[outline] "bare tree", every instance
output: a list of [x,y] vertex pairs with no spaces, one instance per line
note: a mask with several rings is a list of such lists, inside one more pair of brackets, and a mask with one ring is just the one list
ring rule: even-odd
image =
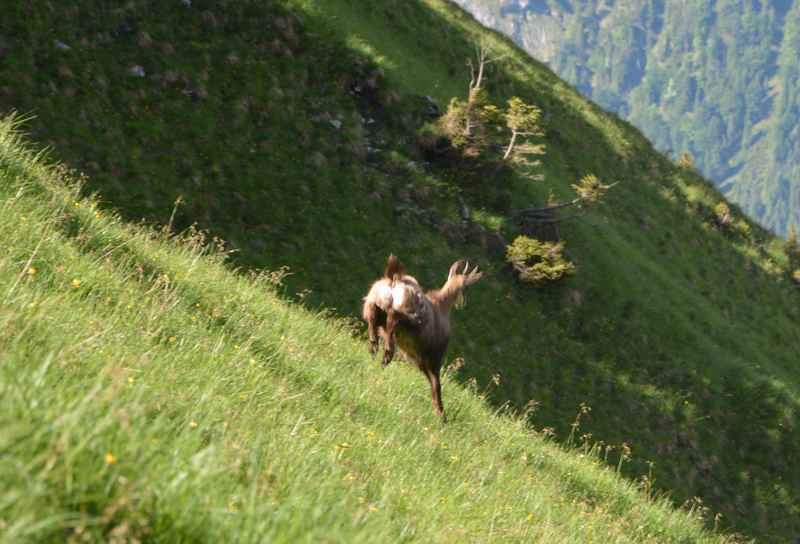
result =
[[[551,203],[544,207],[534,208],[528,208],[517,210],[514,214],[521,226],[524,233],[536,236],[542,239],[550,239],[556,241],[560,239],[558,224],[564,221],[580,217],[586,209],[600,202],[610,188],[614,187],[618,182],[607,185],[603,184],[595,175],[589,174],[580,179],[578,184],[571,185],[578,195],[573,200],[563,203]],[[567,208],[577,208],[582,211],[565,216],[560,213]]]
[[475,56],[476,65],[471,58],[467,62],[470,69],[470,79],[465,119],[464,136],[471,137],[474,128],[478,122],[475,115],[475,110],[483,106],[487,101],[483,91],[483,84],[487,65],[498,60],[503,57],[490,57],[490,49],[483,43],[476,47]]

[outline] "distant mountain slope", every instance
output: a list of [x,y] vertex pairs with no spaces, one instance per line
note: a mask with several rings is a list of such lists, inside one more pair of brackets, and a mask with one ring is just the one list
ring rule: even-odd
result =
[[788,1],[752,2],[745,0],[716,0],[712,2],[667,2],[660,0],[615,3],[599,1],[455,0],[488,25],[501,30],[597,102],[627,118],[646,133],[660,149],[675,153],[690,152],[699,168],[750,215],[782,235],[792,223],[800,225],[800,31],[800,3]]
[[[729,530],[780,541],[792,539],[800,530],[800,465],[800,435],[794,431],[800,404],[798,291],[785,272],[780,243],[732,207],[724,225],[715,211],[723,197],[692,169],[666,159],[630,124],[602,110],[498,33],[486,29],[452,3],[436,0],[378,3],[365,0],[281,1],[246,0],[171,2],[87,0],[79,3],[12,3],[0,21],[5,53],[0,62],[0,110],[35,114],[25,126],[34,142],[52,147],[51,155],[88,173],[83,193],[96,193],[103,208],[117,209],[126,219],[182,230],[194,223],[225,240],[233,263],[245,270],[290,268],[282,294],[307,306],[353,320],[365,290],[391,251],[399,255],[426,288],[440,285],[452,261],[467,256],[487,272],[455,320],[448,362],[461,359],[452,379],[478,391],[498,408],[507,404],[562,441],[603,442],[608,463],[681,505],[702,498],[708,523]],[[469,79],[467,63],[482,41],[500,58],[487,69],[487,93],[498,107],[515,95],[544,109],[543,182],[533,182],[518,173],[502,182],[487,174],[478,188],[504,197],[499,203],[464,185],[461,173],[420,152],[417,132],[432,118],[430,99],[444,110],[452,97],[465,97]],[[614,186],[603,205],[563,225],[561,232],[578,274],[547,290],[520,286],[504,260],[504,243],[520,233],[512,210],[574,196],[571,184],[590,172]],[[402,414],[409,407],[387,393],[388,408]],[[335,394],[323,386],[318,395]]]

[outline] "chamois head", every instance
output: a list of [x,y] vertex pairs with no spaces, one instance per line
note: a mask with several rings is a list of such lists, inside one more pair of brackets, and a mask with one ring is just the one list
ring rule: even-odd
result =
[[468,261],[460,260],[455,262],[451,265],[446,283],[438,292],[438,297],[440,304],[448,308],[452,306],[459,308],[463,307],[465,303],[465,299],[463,291],[467,287],[477,282],[482,276],[482,272],[479,272],[477,266],[470,270]]

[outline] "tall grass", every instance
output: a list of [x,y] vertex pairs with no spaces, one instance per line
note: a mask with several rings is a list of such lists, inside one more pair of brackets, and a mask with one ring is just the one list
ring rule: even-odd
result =
[[[37,114],[26,126],[36,144],[52,146],[51,156],[89,173],[81,193],[98,192],[98,209],[78,208],[30,184],[25,191],[64,209],[49,228],[96,262],[130,263],[119,273],[169,289],[186,289],[184,265],[168,266],[118,232],[84,226],[113,219],[112,209],[131,222],[143,220],[182,231],[194,222],[225,240],[232,264],[247,270],[291,268],[278,293],[345,318],[357,315],[359,299],[390,251],[398,254],[426,288],[440,284],[453,260],[468,257],[487,272],[466,308],[456,315],[450,354],[467,362],[448,382],[479,389],[493,407],[537,405],[529,420],[565,441],[581,402],[593,408],[574,437],[588,436],[616,447],[607,456],[609,466],[618,467],[622,442],[634,450],[620,470],[631,479],[646,477],[678,506],[699,496],[709,509],[723,514],[721,525],[769,539],[793,539],[800,529],[800,465],[800,434],[794,432],[800,404],[797,290],[780,273],[780,242],[752,224],[752,232],[719,229],[712,212],[723,197],[700,177],[660,156],[637,130],[589,102],[540,63],[445,0],[374,2],[366,0],[261,0],[170,2],[85,0],[81,2],[12,2],[0,20],[0,33],[10,49],[1,64],[0,104]],[[464,229],[456,196],[465,196],[458,174],[426,162],[415,147],[415,133],[427,119],[427,94],[443,108],[452,96],[465,97],[469,60],[483,41],[499,56],[487,72],[487,89],[498,106],[516,94],[546,112],[544,183],[516,178],[506,187],[514,209],[544,204],[551,189],[562,200],[572,193],[570,186],[588,172],[615,186],[602,206],[561,230],[578,274],[552,289],[525,290],[507,270],[497,238],[481,236],[477,224],[514,239],[514,219],[476,196],[468,202],[473,223]],[[215,288],[210,281],[177,297],[213,312],[221,303],[204,302],[198,294]],[[97,293],[88,271],[58,281],[78,279]],[[354,92],[371,80],[377,83],[375,97]],[[173,325],[158,334],[186,342]],[[39,263],[43,279],[55,267]],[[144,68],[144,78],[129,71],[135,65]],[[160,331],[159,317],[145,330]]]
[[348,323],[286,303],[277,294],[281,274],[247,274],[231,270],[222,255],[196,231],[179,235],[128,225],[90,199],[80,198],[74,176],[62,168],[46,164],[21,145],[11,117],[0,122],[0,239],[7,241],[0,263],[0,541],[47,541],[347,541],[717,542],[726,540],[703,530],[697,512],[673,510],[664,499],[653,499],[603,465],[593,451],[564,450],[530,429],[522,418],[493,410],[477,395],[448,378],[445,385],[452,424],[441,426],[429,409],[426,386],[413,369],[397,364],[384,371],[366,357],[364,344],[353,339]]

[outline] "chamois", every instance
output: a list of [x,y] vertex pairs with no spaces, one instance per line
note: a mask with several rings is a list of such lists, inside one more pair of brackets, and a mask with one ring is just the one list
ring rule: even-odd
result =
[[[387,330],[395,332],[397,345],[406,358],[415,364],[428,380],[431,387],[433,409],[446,422],[441,395],[440,371],[449,341],[450,331],[450,323],[449,314],[452,307],[460,307],[464,302],[463,291],[469,286],[477,282],[483,275],[476,267],[469,271],[469,262],[461,260],[455,262],[450,268],[446,282],[440,289],[427,292],[423,297],[413,297],[415,306],[413,316],[407,316],[400,305],[387,305],[376,297],[372,307],[382,310],[387,316]],[[368,318],[365,301],[364,317],[370,327],[374,327]],[[402,271],[395,281],[404,282]],[[414,291],[420,285],[414,280],[415,287],[410,290]],[[412,284],[403,284],[404,287]]]
[[416,325],[421,324],[422,320],[419,310],[423,309],[422,303],[423,295],[421,287],[415,278],[404,273],[404,267],[396,256],[390,255],[387,261],[383,277],[374,282],[363,302],[362,317],[367,323],[370,355],[376,355],[378,344],[377,332],[384,340],[384,353],[382,365],[387,366],[394,357],[396,347],[394,330],[399,321],[408,321]]

